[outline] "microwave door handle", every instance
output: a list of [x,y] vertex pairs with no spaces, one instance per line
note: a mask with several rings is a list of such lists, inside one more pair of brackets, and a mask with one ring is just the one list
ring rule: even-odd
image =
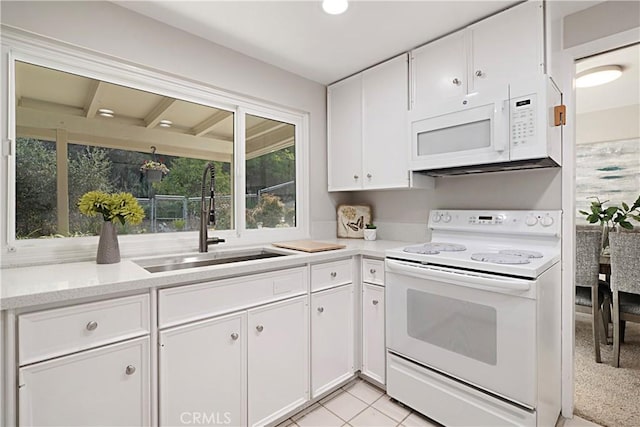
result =
[[494,111],[494,123],[493,130],[494,136],[494,147],[495,151],[500,152],[504,152],[507,148],[507,142],[509,138],[509,134],[510,130],[508,130],[506,137],[502,132],[502,128],[503,130],[505,125],[501,122],[506,119],[508,128],[509,119],[508,114],[509,100],[505,100],[501,103],[496,103]]
[[506,277],[492,278],[449,271],[438,270],[425,266],[419,266],[409,265],[390,260],[387,260],[387,266],[388,270],[411,276],[417,278],[424,279],[433,278],[443,280],[456,285],[487,290],[493,290],[516,291],[520,292],[530,290],[531,286],[530,281]]

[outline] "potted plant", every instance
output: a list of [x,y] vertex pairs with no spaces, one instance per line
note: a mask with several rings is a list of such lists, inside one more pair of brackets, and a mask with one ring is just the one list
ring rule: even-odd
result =
[[149,182],[160,182],[163,176],[169,173],[169,169],[167,167],[164,163],[151,160],[146,160],[140,168],[141,172],[145,174]]
[[376,240],[377,228],[377,226],[372,223],[369,223],[365,225],[365,229],[363,230],[364,234],[364,239],[370,241]]
[[579,212],[586,216],[586,220],[591,224],[599,223],[603,228],[603,235],[602,246],[603,250],[609,246],[608,234],[611,229],[616,230],[618,227],[630,230],[634,228],[633,224],[628,220],[632,219],[640,223],[640,195],[630,207],[627,203],[622,202],[620,207],[616,206],[604,207],[609,201],[602,201],[597,197],[589,197],[595,200],[591,201],[590,212],[580,210]]
[[130,193],[123,192],[111,194],[99,191],[91,191],[86,193],[79,199],[78,206],[80,212],[84,215],[91,217],[101,214],[104,221],[101,230],[96,261],[99,264],[105,264],[118,263],[120,260],[119,248],[116,229],[113,223],[116,220],[123,224],[127,223],[135,225],[140,223],[145,216],[144,211],[134,196]]

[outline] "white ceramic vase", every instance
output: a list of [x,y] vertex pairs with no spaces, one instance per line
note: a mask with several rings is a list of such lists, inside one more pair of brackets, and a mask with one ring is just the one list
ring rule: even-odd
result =
[[364,240],[372,241],[376,240],[377,229],[366,229],[366,228],[363,230],[364,234]]

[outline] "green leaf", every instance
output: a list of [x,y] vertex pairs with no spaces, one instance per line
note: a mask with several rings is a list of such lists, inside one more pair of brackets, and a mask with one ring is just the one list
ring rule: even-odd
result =
[[581,210],[580,209],[579,213],[582,214],[586,216],[590,215],[588,212]]
[[627,221],[623,221],[625,220],[619,222],[620,226],[626,229],[631,230],[634,228],[632,224]]
[[622,206],[625,212],[628,212],[629,210],[629,206],[624,202],[622,202]]
[[619,208],[614,206],[607,208],[605,212],[607,213],[605,214],[612,217],[616,212],[617,212]]

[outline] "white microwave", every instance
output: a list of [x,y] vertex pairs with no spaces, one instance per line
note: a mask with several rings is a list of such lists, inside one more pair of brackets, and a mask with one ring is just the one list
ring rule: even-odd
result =
[[511,84],[500,94],[474,94],[441,106],[436,113],[420,115],[412,111],[410,123],[412,139],[410,165],[411,170],[436,176],[461,174],[497,170],[507,170],[540,167],[561,166],[562,126],[555,126],[554,106],[561,104],[561,94],[550,78],[545,76],[536,81],[529,80]]

